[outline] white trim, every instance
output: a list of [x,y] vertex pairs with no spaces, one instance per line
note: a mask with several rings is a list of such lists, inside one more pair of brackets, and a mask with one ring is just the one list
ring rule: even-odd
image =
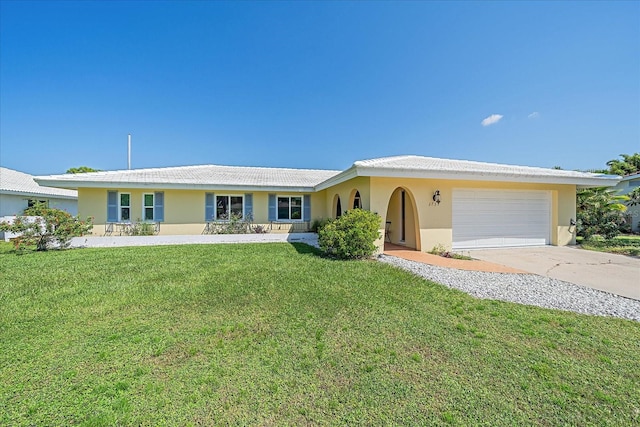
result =
[[198,184],[164,183],[115,182],[83,181],[75,181],[71,182],[51,180],[41,180],[52,186],[54,185],[59,188],[75,189],[80,188],[95,188],[116,189],[120,188],[141,189],[147,189],[151,188],[161,190],[167,190],[171,189],[180,190],[202,190],[207,192],[230,191],[257,192],[269,192],[312,193],[316,191],[314,187],[299,186],[278,186],[238,185]]
[[429,179],[483,181],[509,182],[528,183],[561,184],[575,185],[589,187],[589,186],[606,187],[615,186],[619,181],[619,177],[614,177],[604,176],[598,177],[550,176],[544,176],[512,174],[484,173],[464,171],[413,170],[409,169],[358,167],[358,176],[386,177],[407,178],[425,178]]
[[[131,193],[127,192],[117,192],[118,198],[117,197],[118,205],[118,221],[121,222],[130,222],[132,221],[131,217],[132,211],[132,202]],[[122,219],[122,207],[128,207],[129,209],[129,219],[125,220]],[[121,203],[121,196],[123,195],[128,195],[129,197],[129,205],[127,206],[122,206]]]
[[314,188],[315,191],[320,191],[331,187],[359,176],[358,170],[354,165],[348,169],[316,185]]
[[[275,222],[287,222],[285,223],[294,222],[304,222],[304,195],[290,194],[291,195],[283,194],[276,194],[276,218]],[[289,198],[289,218],[285,219],[279,219],[279,212],[278,199],[280,198]],[[300,198],[301,203],[300,206],[300,215],[301,215],[300,219],[291,219],[291,197]]]
[[222,222],[230,220],[228,219],[219,219],[217,209],[217,197],[225,197],[228,199],[229,213],[231,209],[231,202],[230,197],[240,197],[242,200],[242,215],[241,219],[245,219],[245,199],[244,194],[222,194],[214,193],[214,221]]
[[52,193],[42,193],[22,191],[17,191],[4,189],[0,190],[0,194],[19,196],[32,197],[45,197],[51,199],[59,199],[76,200],[77,202],[78,196],[60,195]]
[[[155,221],[156,216],[155,207],[155,192],[150,192],[152,193],[143,193],[142,196],[142,212],[141,219],[143,222],[146,221]],[[145,203],[145,196],[147,195],[151,195],[152,197],[152,205],[150,206],[146,206]],[[146,209],[148,208],[152,208],[152,212],[153,218],[151,219],[150,220],[146,218]]]

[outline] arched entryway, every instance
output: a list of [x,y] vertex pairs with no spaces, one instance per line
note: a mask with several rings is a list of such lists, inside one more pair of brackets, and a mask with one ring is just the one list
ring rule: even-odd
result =
[[410,191],[403,187],[399,187],[394,190],[389,200],[386,215],[386,228],[385,243],[400,245],[415,249],[420,250],[419,228],[417,211],[414,197]]

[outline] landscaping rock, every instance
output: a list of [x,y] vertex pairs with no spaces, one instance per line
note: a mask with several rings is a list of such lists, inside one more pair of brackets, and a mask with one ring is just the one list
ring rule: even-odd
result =
[[380,255],[378,259],[383,262],[402,268],[424,278],[467,293],[478,298],[500,300],[541,307],[571,311],[586,314],[617,317],[631,320],[640,321],[640,301],[616,295],[595,289],[582,286],[534,274],[491,273],[487,272],[470,271],[439,267],[386,255]]

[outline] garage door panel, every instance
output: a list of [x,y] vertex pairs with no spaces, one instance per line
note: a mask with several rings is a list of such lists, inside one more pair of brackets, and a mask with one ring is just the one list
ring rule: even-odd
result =
[[454,249],[489,247],[524,246],[542,245],[549,244],[550,228],[550,212],[551,200],[549,192],[541,191],[529,191],[469,190],[465,189],[453,191],[453,245]]

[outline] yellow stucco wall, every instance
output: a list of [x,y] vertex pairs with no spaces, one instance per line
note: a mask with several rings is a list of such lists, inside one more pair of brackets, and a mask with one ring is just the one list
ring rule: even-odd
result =
[[[391,221],[391,241],[427,252],[437,245],[452,246],[452,190],[459,188],[509,190],[542,190],[551,192],[551,245],[575,244],[575,227],[570,226],[570,220],[576,218],[575,196],[576,190],[575,185],[561,185],[421,179],[412,178],[357,177],[324,190],[311,194],[311,220],[335,217],[334,202],[336,196],[340,197],[343,211],[352,208],[355,191],[359,191],[363,207],[379,214],[382,218],[377,246],[383,249],[385,221]],[[165,190],[165,220],[161,225],[160,234],[201,234],[205,227],[205,190]],[[93,216],[95,224],[93,234],[104,235],[107,211],[107,189],[84,189],[79,189],[78,210],[80,217]],[[268,224],[268,192],[253,192],[254,224]],[[131,193],[131,217],[134,221],[142,216],[143,193],[155,192],[155,189],[123,189],[118,191]],[[405,241],[400,243],[400,192],[394,193],[399,187],[406,191],[406,224]],[[294,232],[289,224],[275,223],[272,232]],[[440,190],[441,201],[440,205],[433,203],[432,196],[435,190]],[[244,192],[229,192],[215,191],[215,195],[244,195]],[[302,195],[298,193],[278,193],[278,195]]]
[[[419,239],[414,247],[423,251],[429,251],[435,246],[440,244],[450,249],[452,245],[452,197],[453,189],[464,188],[506,190],[543,190],[551,192],[552,207],[551,230],[551,244],[556,245],[575,244],[575,227],[570,227],[570,220],[575,218],[575,185],[561,185],[451,180],[442,180],[371,177],[370,186],[371,199],[370,204],[371,210],[383,215],[383,222],[386,221],[387,207],[394,191],[398,188],[403,188],[412,196],[411,200],[415,203],[417,218],[416,226],[419,230]],[[440,190],[441,198],[441,204],[435,204],[431,198],[436,190]],[[399,219],[391,217],[392,230]]]
[[357,190],[360,194],[363,209],[369,209],[370,193],[370,177],[357,177],[329,188],[318,193],[324,194],[324,200],[325,210],[321,218],[335,218],[335,206],[334,201],[336,196],[340,197],[342,209],[343,212],[353,207],[354,196]]
[[[124,188],[116,190],[120,193],[131,193],[131,220],[138,221],[143,217],[143,194],[163,190],[165,199],[164,203],[165,219],[161,224],[159,234],[165,235],[186,234],[201,234],[206,227],[205,214],[205,194],[211,191],[195,190],[181,190],[129,189]],[[79,202],[78,209],[81,217],[90,216],[94,217],[93,235],[104,235],[107,219],[107,189],[79,188]],[[269,192],[253,192],[253,204],[254,224],[268,225],[268,200]],[[326,210],[324,193],[312,193],[311,198],[311,219],[323,217]],[[279,223],[273,225],[272,232],[285,232],[298,231],[305,227],[299,223],[293,227],[290,223]],[[214,191],[214,195],[239,195],[244,196],[245,192]],[[300,193],[289,193],[283,192],[276,195],[281,196],[304,196]]]

